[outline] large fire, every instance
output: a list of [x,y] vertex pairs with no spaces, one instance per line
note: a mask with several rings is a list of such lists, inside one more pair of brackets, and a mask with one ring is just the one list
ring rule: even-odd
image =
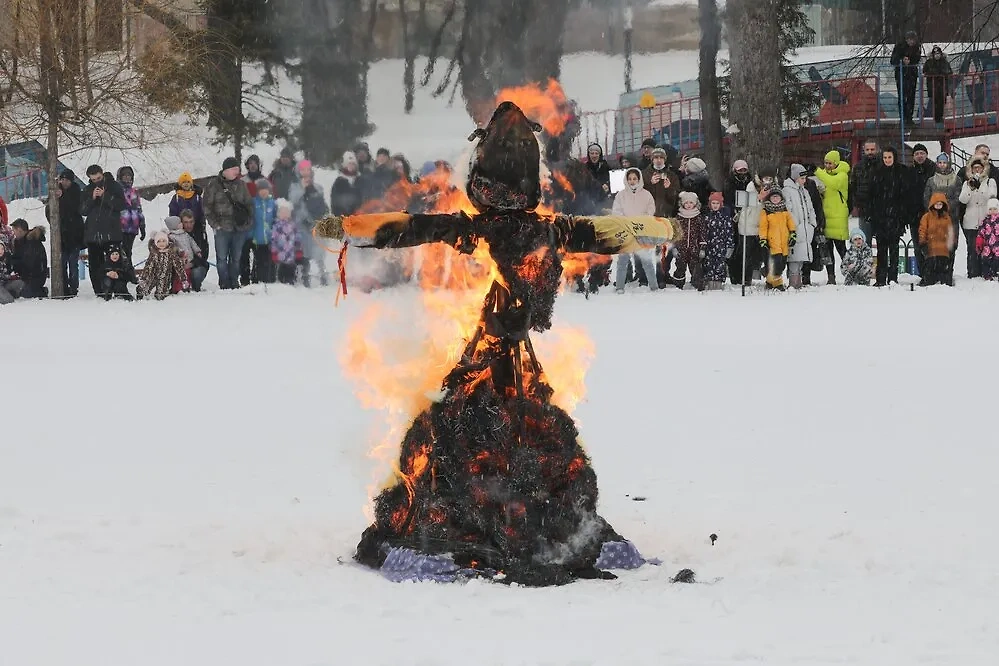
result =
[[[353,244],[381,249],[447,244],[444,254],[427,253],[429,281],[420,280],[423,312],[388,331],[374,329],[380,312],[368,311],[349,334],[344,353],[347,374],[359,380],[361,401],[386,408],[397,428],[412,418],[394,458],[393,477],[375,498],[372,525],[363,533],[354,558],[378,568],[397,550],[445,558],[463,570],[530,585],[563,584],[580,577],[611,577],[596,566],[606,542],[623,540],[597,513],[597,478],[579,442],[577,427],[568,413],[582,396],[585,368],[593,345],[580,333],[564,334],[544,369],[529,334],[549,330],[563,271],[562,252],[609,254],[655,244],[673,237],[668,222],[651,218],[576,218],[538,210],[541,199],[540,154],[534,133],[540,129],[513,103],[500,104],[488,126],[472,135],[479,140],[465,191],[442,181],[413,200],[413,185],[403,184],[386,199],[401,207],[405,196],[420,213],[371,213],[321,221],[317,226],[326,235],[345,234]],[[415,344],[410,333],[420,322],[429,333],[421,344]],[[399,430],[377,448],[391,450]]]
[[557,136],[563,132],[568,121],[571,110],[568,100],[559,82],[550,78],[544,86],[537,83],[532,83],[522,86],[506,88],[498,93],[495,101],[497,105],[505,101],[509,101],[518,105],[526,115],[540,123],[548,135]]

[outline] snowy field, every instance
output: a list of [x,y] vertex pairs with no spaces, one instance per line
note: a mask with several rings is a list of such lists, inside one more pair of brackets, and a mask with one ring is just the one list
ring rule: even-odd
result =
[[[999,579],[994,560],[999,541],[991,527],[999,494],[995,476],[999,456],[987,421],[995,403],[983,350],[999,322],[999,285],[965,282],[921,291],[825,287],[783,295],[677,292],[561,296],[555,325],[583,327],[596,344],[586,398],[575,411],[601,483],[600,513],[647,554],[665,560],[608,582],[584,581],[559,589],[522,589],[476,582],[465,585],[393,584],[347,562],[364,526],[368,483],[386,468],[366,455],[383,414],[361,409],[337,362],[347,328],[372,302],[403,307],[418,296],[408,289],[367,296],[357,293],[334,309],[331,290],[305,291],[279,287],[176,297],[161,303],[29,302],[2,310],[9,346],[2,369],[9,401],[0,451],[0,616],[4,664],[209,665],[471,664],[995,664],[999,653]],[[670,585],[668,577],[687,566],[712,585]]]

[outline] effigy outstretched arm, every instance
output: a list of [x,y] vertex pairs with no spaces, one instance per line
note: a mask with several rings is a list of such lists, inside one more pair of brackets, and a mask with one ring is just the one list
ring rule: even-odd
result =
[[381,248],[399,248],[439,242],[447,243],[459,251],[470,253],[474,248],[473,227],[471,218],[464,213],[442,214],[413,214],[400,212],[396,213],[363,214],[347,216],[328,216],[318,221],[315,230],[318,236],[344,240],[358,247]]
[[553,221],[557,237],[557,243],[562,252],[573,253],[587,252],[605,255],[636,252],[679,240],[680,232],[674,221],[668,218],[661,218],[650,216],[571,216],[557,215]]

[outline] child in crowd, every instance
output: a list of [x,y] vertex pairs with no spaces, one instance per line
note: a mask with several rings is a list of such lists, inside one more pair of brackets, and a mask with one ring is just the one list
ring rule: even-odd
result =
[[705,247],[705,256],[703,262],[703,272],[707,290],[722,290],[728,275],[727,262],[734,252],[735,246],[734,221],[728,208],[724,207],[724,196],[722,192],[714,192],[709,195],[708,204],[709,209],[703,216],[703,220]]
[[271,187],[267,179],[258,179],[256,186],[257,195],[254,199],[254,225],[252,233],[254,266],[251,277],[252,283],[274,283],[274,267],[272,262],[270,245],[276,216],[276,205],[270,191]]
[[701,205],[696,193],[683,191],[679,195],[680,206],[677,221],[682,234],[682,238],[679,243],[674,246],[677,252],[677,258],[676,267],[671,280],[672,284],[681,289],[685,286],[688,267],[690,271],[692,284],[700,291],[704,291],[704,285],[702,267],[702,261],[706,256],[706,247],[703,228],[703,222],[700,210]]
[[302,245],[298,226],[291,220],[293,208],[292,204],[286,199],[278,199],[276,203],[277,213],[270,240],[271,257],[277,268],[277,278],[280,283],[294,285],[296,282],[296,265],[302,258]]
[[929,286],[941,283],[952,286],[951,250],[956,246],[956,235],[950,214],[947,196],[938,191],[931,196],[928,210],[921,219],[919,226],[919,243],[926,259],[924,263],[925,271],[919,286]]
[[141,204],[141,198],[138,191],[134,186],[134,170],[129,166],[122,166],[117,173],[117,179],[123,191],[125,205],[120,214],[122,237],[122,250],[127,258],[131,259],[135,238],[140,235],[143,240],[146,234],[145,219]]
[[766,290],[787,291],[782,275],[787,265],[788,255],[795,245],[797,238],[795,222],[786,207],[782,191],[776,187],[771,189],[763,202],[763,209],[760,215],[759,237],[761,246],[769,255]]
[[11,262],[11,252],[5,240],[0,240],[0,305],[6,305],[11,303],[20,296],[25,284],[12,273]]
[[186,235],[191,239],[193,246],[193,255],[189,260],[191,286],[193,291],[200,292],[203,283],[207,276],[209,264],[195,235],[195,231],[197,227],[196,214],[191,209],[184,209],[180,214],[181,227]]
[[979,228],[975,244],[977,253],[980,258],[981,275],[985,280],[993,281],[999,273],[999,198],[990,198],[987,204],[988,211]]
[[857,228],[851,235],[849,245],[845,255],[841,261],[841,269],[844,275],[844,284],[869,286],[872,278],[874,263],[872,248],[867,244],[865,234]]
[[152,295],[159,301],[171,294],[175,282],[179,282],[180,289],[187,292],[190,288],[190,284],[187,279],[183,258],[171,242],[167,232],[157,231],[149,241],[149,256],[144,267],[139,282],[138,293],[140,298]]
[[[168,216],[164,221],[170,241],[183,259],[185,266],[185,273],[188,281],[192,281],[192,275],[193,263],[196,256],[200,254],[200,248],[194,240],[183,228],[181,218],[177,216]],[[174,288],[174,293],[178,290]]]
[[131,262],[122,252],[118,245],[113,244],[108,247],[104,267],[105,274],[101,297],[108,301],[114,298],[130,301],[135,300],[128,289],[128,284],[138,284],[138,280]]
[[[626,183],[626,188],[615,195],[612,211],[614,215],[626,217],[654,215],[655,211],[655,201],[651,193],[644,188],[642,172],[636,168],[631,168],[625,173]],[[628,268],[631,260],[642,263],[645,270],[646,275],[656,276],[656,254],[654,248],[631,254],[623,254],[618,257],[616,273],[616,293],[624,294]],[[654,278],[649,281],[649,288],[653,291],[658,290],[658,281]],[[596,291],[595,286],[592,291]]]

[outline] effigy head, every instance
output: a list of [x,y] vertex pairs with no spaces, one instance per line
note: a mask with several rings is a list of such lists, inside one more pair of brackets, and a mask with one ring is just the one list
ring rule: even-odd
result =
[[535,134],[542,129],[538,123],[530,121],[515,103],[507,101],[498,106],[486,127],[475,130],[468,140],[479,140],[472,158],[470,173],[466,190],[470,199],[482,209],[534,210],[541,200],[540,165],[540,147]]

